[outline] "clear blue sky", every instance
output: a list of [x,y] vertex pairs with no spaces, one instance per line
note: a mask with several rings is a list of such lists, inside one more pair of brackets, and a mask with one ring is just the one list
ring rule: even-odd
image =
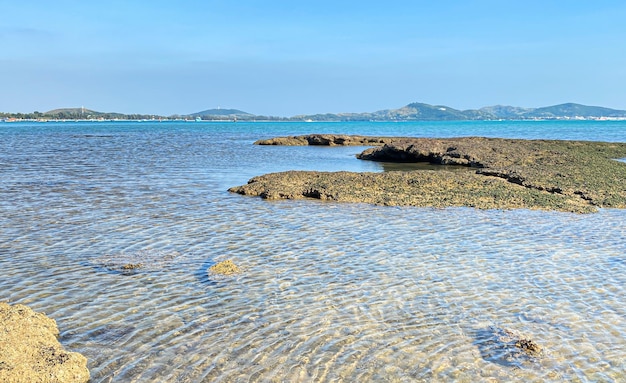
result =
[[626,109],[626,2],[598,0],[452,1],[337,1],[208,0],[142,1],[0,0],[0,111],[15,112],[45,111],[56,108],[84,106],[95,110],[167,115],[191,113],[215,107],[235,108],[257,114],[284,116],[330,112],[361,112],[400,107],[411,102],[442,104],[462,110],[498,104],[535,107],[571,102]]

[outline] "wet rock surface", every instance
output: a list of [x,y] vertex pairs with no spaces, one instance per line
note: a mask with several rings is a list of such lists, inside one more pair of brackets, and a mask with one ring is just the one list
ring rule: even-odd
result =
[[60,383],[87,382],[90,376],[87,366],[87,359],[78,353],[66,351],[58,341],[59,332],[54,320],[23,305],[10,305],[0,301],[0,382],[23,382]]
[[[376,147],[366,150],[357,157],[364,160],[395,162],[426,162],[432,164],[462,166],[469,168],[467,172],[418,170],[403,172],[370,173],[291,171],[264,175],[252,178],[247,185],[232,187],[229,191],[245,195],[260,196],[267,199],[292,199],[309,198],[345,202],[359,202],[384,205],[447,207],[452,206],[465,206],[489,209],[527,208],[585,213],[596,211],[598,207],[613,208],[626,208],[626,165],[613,159],[626,157],[626,143],[543,140],[525,140],[470,137],[448,139],[367,137],[367,142],[378,142]],[[325,141],[348,145],[363,145],[363,136],[340,136],[326,135]],[[320,141],[319,135],[280,138],[274,140]]]

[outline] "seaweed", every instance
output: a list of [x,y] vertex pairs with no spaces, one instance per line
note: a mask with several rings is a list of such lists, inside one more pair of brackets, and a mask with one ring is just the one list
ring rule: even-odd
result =
[[526,363],[536,361],[543,356],[543,349],[537,342],[512,330],[495,326],[490,326],[476,331],[474,344],[478,347],[482,358],[486,361],[508,367],[521,367]]

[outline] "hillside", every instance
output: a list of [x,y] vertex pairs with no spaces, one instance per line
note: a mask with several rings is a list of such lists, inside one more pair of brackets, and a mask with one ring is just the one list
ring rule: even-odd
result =
[[73,114],[77,115],[82,114],[88,115],[86,114],[100,114],[100,112],[97,112],[89,109],[81,108],[62,108],[58,109],[54,109],[44,113],[44,114],[49,115],[69,114]]
[[42,114],[42,117],[64,119],[82,119],[103,118],[108,119],[123,118],[127,117],[123,114],[119,113],[107,113],[95,111],[90,109],[82,108],[62,108],[58,109],[51,110]]
[[190,114],[187,116],[195,117],[218,116],[225,117],[223,116],[230,117],[250,117],[255,115],[240,110],[234,109],[224,109],[219,108],[215,109],[210,109]]
[[488,116],[492,118],[505,119],[516,119],[521,118],[527,113],[533,110],[533,109],[517,107],[510,106],[496,105],[497,106],[484,107],[477,110],[483,115]]
[[433,105],[422,103],[412,103],[400,108],[376,111],[372,113],[352,113],[305,115],[292,117],[291,120],[336,121],[447,121],[472,120],[483,120],[552,119],[626,118],[626,111],[594,106],[589,106],[571,103],[539,108],[524,108],[500,105],[468,110],[459,110],[443,105]]
[[608,108],[570,103],[569,103],[547,107],[538,108],[527,112],[524,115],[528,117],[544,118],[567,117],[573,118],[578,117],[625,117],[626,111],[616,110]]

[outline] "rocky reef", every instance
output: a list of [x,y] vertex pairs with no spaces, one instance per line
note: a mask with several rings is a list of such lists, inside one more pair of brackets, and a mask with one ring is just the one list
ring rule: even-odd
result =
[[256,141],[254,145],[273,145],[296,146],[318,145],[321,146],[345,146],[349,145],[354,146],[366,146],[381,145],[395,141],[399,138],[391,137],[378,137],[354,135],[319,134],[318,134],[309,134],[311,135],[291,136],[279,137]]
[[[357,156],[361,159],[386,162],[423,162],[442,166],[441,170],[421,170],[375,173],[292,171],[255,176],[246,185],[230,188],[231,192],[271,199],[291,199],[310,198],[346,202],[357,202],[386,205],[446,207],[464,206],[488,209],[504,209],[519,208],[553,210],[583,213],[593,212],[600,208],[626,208],[626,164],[614,160],[626,157],[626,143],[615,143],[576,141],[506,139],[475,137],[438,139],[422,138],[398,138],[334,135],[310,135],[278,138],[256,142],[257,144],[316,145],[375,145]],[[458,171],[459,165],[467,171]]]
[[66,351],[58,341],[59,332],[54,320],[23,305],[10,305],[0,301],[0,382],[19,382],[62,383],[87,382],[90,376],[87,366],[87,359],[80,354]]

